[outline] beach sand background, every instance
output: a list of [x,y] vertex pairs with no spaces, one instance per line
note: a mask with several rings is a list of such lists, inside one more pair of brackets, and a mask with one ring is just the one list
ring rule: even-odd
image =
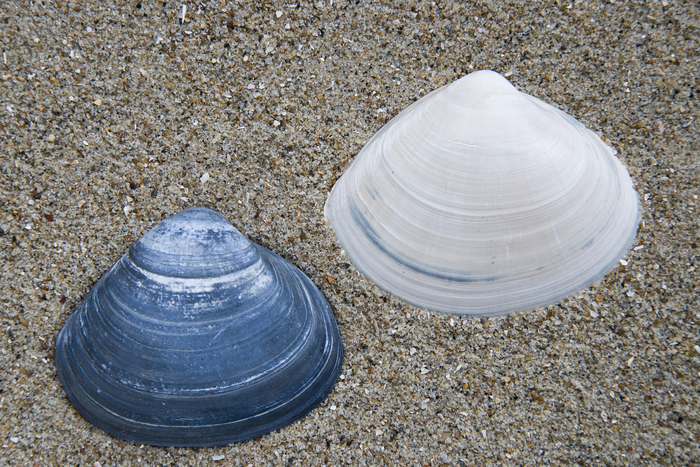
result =
[[[188,2],[184,24],[181,2],[3,1],[0,7],[0,165],[0,444],[0,465],[157,465],[700,465],[700,317],[698,303],[698,143],[700,8],[696,2],[671,1],[421,2]],[[481,68],[503,73],[517,88],[569,113],[607,140],[631,173],[640,197],[642,216],[638,237],[621,265],[596,284],[557,305],[500,319],[458,317],[420,310],[374,286],[357,273],[323,220],[322,207],[332,186],[367,140],[397,113],[428,92]],[[207,206],[221,213],[248,237],[281,255],[303,270],[327,297],[339,325],[346,355],[341,378],[328,399],[308,416],[277,432],[243,443],[208,449],[158,448],[117,440],[85,422],[67,401],[54,369],[52,348],[58,331],[95,282],[143,233],[164,218],[192,206]]]

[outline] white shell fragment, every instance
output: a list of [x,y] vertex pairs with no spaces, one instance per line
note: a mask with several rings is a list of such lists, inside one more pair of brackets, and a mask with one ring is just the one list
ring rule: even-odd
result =
[[535,98],[518,91],[504,78],[492,71],[480,71],[469,75],[422,98],[389,122],[367,143],[348,170],[335,185],[325,206],[325,216],[331,223],[342,246],[359,271],[382,288],[420,307],[448,313],[485,316],[501,315],[553,304],[595,282],[616,266],[633,241],[640,217],[637,196],[627,171],[599,137],[570,116]]

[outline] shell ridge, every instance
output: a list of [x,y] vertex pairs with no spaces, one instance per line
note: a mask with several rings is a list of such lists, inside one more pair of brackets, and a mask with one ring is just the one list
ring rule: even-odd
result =
[[[296,394],[293,398],[281,405],[275,405],[264,411],[247,417],[228,422],[218,423],[214,423],[198,425],[200,427],[222,427],[241,423],[265,416],[276,411],[278,411],[305,395],[304,391],[315,384],[320,378],[322,371],[328,367],[334,367],[342,361],[342,352],[339,352],[335,360],[326,359],[314,379],[308,381],[303,390]],[[110,411],[102,405],[98,404],[94,399],[85,394],[87,398],[101,409],[122,420],[127,421],[144,426],[180,428],[188,426],[187,425],[173,424],[169,425],[162,423],[151,423],[140,420],[125,417]],[[328,386],[330,386],[329,391],[335,385],[335,378],[330,378]],[[314,406],[320,404],[322,400],[315,402]],[[290,422],[283,422],[280,427],[288,424]],[[295,415],[294,419],[299,419],[299,414]],[[278,428],[273,428],[266,432],[273,431]],[[327,344],[327,348],[332,347]],[[338,375],[340,369],[338,366]]]
[[[186,393],[196,393],[205,392],[217,389],[226,390],[239,386],[275,373],[286,366],[286,360],[280,361],[262,373],[254,373],[258,368],[277,360],[274,356],[272,359],[260,362],[247,371],[255,376],[246,377],[215,387],[208,387],[191,390],[182,387],[177,390]],[[84,345],[87,341],[87,336],[80,341],[86,355],[97,353],[116,361],[117,366],[128,367],[131,361],[122,359],[118,355],[110,352],[108,347],[101,344],[101,340],[88,339],[92,343],[91,347],[97,346],[100,352],[88,352]],[[149,349],[154,350],[165,350],[174,355],[180,353],[200,353],[202,350],[174,350],[152,346],[123,334],[118,328],[114,328],[112,332],[120,334],[122,345],[131,341],[130,346],[137,346],[143,350]],[[148,391],[152,385],[145,385],[129,379],[124,379],[116,374],[105,372],[105,376],[117,383],[135,390]],[[302,334],[297,335],[296,339],[287,347],[281,350],[290,351],[289,359],[297,355],[304,342],[304,338],[308,337],[311,332],[311,328],[307,327]],[[222,327],[218,334],[225,331],[230,325]],[[244,344],[245,340],[236,342],[238,346]],[[255,336],[247,335],[246,340],[251,340]],[[171,390],[163,388],[163,393],[167,393]],[[287,308],[289,314],[292,310],[292,305]],[[80,326],[85,329],[91,326]]]
[[[365,231],[364,232],[372,243],[372,245],[391,259],[401,266],[419,273],[423,273],[432,277],[448,281],[455,282],[469,283],[474,282],[491,282],[499,279],[496,275],[482,278],[460,277],[451,274],[447,271],[440,272],[436,271],[428,271],[424,269],[425,265],[413,264],[410,259],[388,249],[379,241],[380,237],[358,208],[355,206],[350,206],[350,212],[353,218]],[[373,282],[380,283],[380,279],[377,280],[373,279]]]
[[[216,287],[226,283],[236,282],[239,279],[252,279],[254,276],[253,272],[248,268],[225,274],[206,278],[194,278],[172,277],[150,271],[141,267],[132,262],[130,266],[143,275],[147,279],[172,292],[193,292],[204,293],[213,291]],[[266,284],[261,279],[252,283],[257,288],[262,288]],[[269,278],[265,275],[262,276],[258,275],[254,277],[260,277]],[[261,262],[259,258],[254,264],[255,265]]]
[[[112,307],[116,310],[122,310],[125,312],[118,314],[124,317],[123,319],[135,325],[139,322],[146,322],[161,326],[165,323],[172,327],[190,328],[195,324],[192,322],[185,322],[177,323],[163,321],[162,317],[152,317],[139,312],[140,307],[143,305],[140,301],[133,304],[125,302],[117,295],[111,292],[109,302],[116,304]],[[260,296],[264,301],[270,298],[260,293],[265,286],[271,286],[274,281],[273,276],[268,273],[260,275],[260,271],[250,271],[246,273],[236,274],[228,276],[237,279],[243,278],[248,279],[252,276],[264,277],[264,280],[258,280],[253,287],[254,295]],[[163,305],[176,306],[175,300],[182,296],[183,290],[178,287],[174,287],[175,290],[158,291],[160,298],[159,303]],[[203,316],[197,319],[198,324],[204,325],[220,322],[223,318],[219,317],[207,318]],[[236,289],[217,287],[218,291],[229,295],[235,292]],[[208,306],[214,308],[223,302],[210,299]],[[124,280],[131,281],[136,281],[144,288],[155,291],[149,287],[143,287],[145,283],[139,282],[133,278],[128,277]],[[184,312],[186,316],[193,318],[201,313]],[[237,310],[237,314],[249,312],[252,308],[245,308]],[[192,311],[197,311],[200,304],[192,303]],[[120,279],[119,285],[111,288],[120,292],[122,288]],[[256,263],[258,270],[263,268],[264,264],[260,261]],[[236,319],[236,314],[228,316],[226,319]],[[136,321],[132,320],[127,320],[127,316],[134,316]],[[127,267],[127,271],[131,269],[130,263]],[[273,293],[275,288],[268,287]],[[226,283],[224,280],[220,281],[222,285]],[[158,332],[155,328],[150,331]],[[259,303],[254,305],[259,308]],[[164,303],[168,297],[170,300]],[[96,293],[96,298],[100,293]],[[177,305],[180,306],[181,300]],[[165,293],[169,295],[162,295]]]

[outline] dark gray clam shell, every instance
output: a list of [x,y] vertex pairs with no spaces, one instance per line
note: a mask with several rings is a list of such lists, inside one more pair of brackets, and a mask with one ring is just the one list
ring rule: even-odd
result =
[[165,446],[214,446],[252,439],[282,427],[301,417],[322,402],[332,389],[341,369],[342,345],[333,313],[321,293],[301,271],[268,249],[251,242],[215,211],[196,207],[166,219],[146,234],[101,278],[66,323],[57,338],[55,353],[57,372],[71,403],[87,421],[116,437],[140,443]]

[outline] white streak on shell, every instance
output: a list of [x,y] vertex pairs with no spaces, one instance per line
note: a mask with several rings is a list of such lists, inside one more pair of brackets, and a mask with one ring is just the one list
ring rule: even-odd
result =
[[[162,274],[157,274],[143,268],[131,266],[137,271],[145,276],[148,281],[150,281],[152,287],[160,287],[174,293],[209,293],[230,283],[246,283],[247,287],[245,291],[246,296],[255,296],[269,287],[275,278],[267,271],[266,266],[260,258],[255,263],[244,269],[220,276],[205,278],[180,278],[172,277]],[[243,297],[243,295],[239,295],[239,299]],[[123,257],[121,261],[126,261]]]
[[336,183],[326,204],[325,214],[354,265],[378,286],[418,306],[444,312],[471,315],[500,315],[552,304],[598,280],[614,267],[634,239],[639,219],[637,196],[627,171],[599,137],[570,116],[545,103],[516,90],[507,80],[492,71],[475,72],[420,99],[387,124],[367,143],[349,169]]

